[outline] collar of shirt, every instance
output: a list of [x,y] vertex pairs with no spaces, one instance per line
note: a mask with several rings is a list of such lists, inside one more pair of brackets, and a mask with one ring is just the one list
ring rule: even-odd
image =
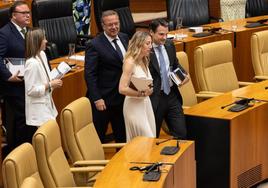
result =
[[116,38],[112,38],[109,36],[104,32],[104,34],[110,43],[112,43],[113,40],[116,39],[120,40],[117,34]]
[[11,21],[19,32],[24,39],[24,34],[20,31],[23,29],[27,30],[27,28],[26,27],[22,28],[14,22],[12,21]]

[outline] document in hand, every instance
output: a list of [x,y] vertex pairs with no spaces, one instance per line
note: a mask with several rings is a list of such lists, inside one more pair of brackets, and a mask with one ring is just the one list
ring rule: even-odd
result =
[[12,74],[16,74],[19,70],[20,71],[18,76],[24,77],[22,76],[24,76],[25,64],[25,58],[5,58],[6,66]]
[[132,76],[131,78],[131,82],[135,87],[138,91],[143,91],[147,89],[150,89],[152,87],[153,83],[153,79],[149,78],[139,77]]
[[50,72],[51,79],[60,79],[67,73],[71,70],[71,67],[65,62],[61,62],[56,68],[52,68],[54,69]]
[[180,83],[185,79],[186,75],[179,67],[178,68],[174,70],[175,71],[169,73],[170,78],[171,78],[176,85],[179,86]]

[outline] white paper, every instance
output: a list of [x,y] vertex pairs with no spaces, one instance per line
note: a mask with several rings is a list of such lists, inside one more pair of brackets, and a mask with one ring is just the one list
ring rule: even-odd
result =
[[6,64],[6,66],[12,74],[13,75],[17,73],[19,71],[20,71],[18,76],[24,76],[25,68],[25,58],[5,58]]
[[174,39],[175,37],[175,35],[173,34],[167,34],[167,38],[170,39]]
[[153,83],[153,79],[149,78],[138,77],[132,76],[131,79],[131,81],[138,91],[143,91],[147,89],[150,89]]
[[71,67],[65,62],[61,62],[56,68],[52,68],[54,69],[50,72],[50,75],[51,79],[60,79],[67,73],[71,70]]
[[[181,85],[181,82],[185,79],[186,75],[185,72],[184,74],[180,68],[178,68],[172,72],[169,72],[169,76],[178,87],[180,83]],[[185,77],[184,78],[182,81],[179,76],[179,75],[176,74],[180,74]]]
[[19,70],[19,75],[17,76],[24,76],[25,66],[23,65],[13,65],[13,64],[9,62],[9,63],[6,64],[6,66],[7,66],[9,70],[12,74],[13,75],[17,73]]
[[86,56],[80,55],[73,55],[68,58],[70,59],[80,61],[84,61],[85,57]]
[[178,85],[182,82],[178,77],[177,75],[176,77],[176,74],[172,72],[170,72],[169,75],[170,77],[177,86],[180,86]]

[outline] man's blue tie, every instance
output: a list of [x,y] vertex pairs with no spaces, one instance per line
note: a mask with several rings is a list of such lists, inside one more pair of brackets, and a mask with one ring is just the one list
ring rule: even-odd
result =
[[162,46],[158,46],[157,48],[159,53],[159,57],[160,71],[162,84],[164,93],[168,95],[170,92],[169,78],[168,73],[166,67],[166,65],[162,51]]
[[121,50],[118,44],[117,45],[117,40],[119,39],[114,39],[112,42],[115,44],[116,50],[118,54],[119,55],[121,60],[123,60],[123,55]]

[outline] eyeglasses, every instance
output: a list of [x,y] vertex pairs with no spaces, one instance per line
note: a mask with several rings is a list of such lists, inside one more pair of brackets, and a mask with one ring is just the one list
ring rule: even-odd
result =
[[119,24],[121,23],[117,22],[115,23],[103,24],[106,26],[110,28],[114,26],[116,27],[120,25]]
[[31,14],[31,12],[29,11],[14,11],[14,13],[19,13],[24,15]]

